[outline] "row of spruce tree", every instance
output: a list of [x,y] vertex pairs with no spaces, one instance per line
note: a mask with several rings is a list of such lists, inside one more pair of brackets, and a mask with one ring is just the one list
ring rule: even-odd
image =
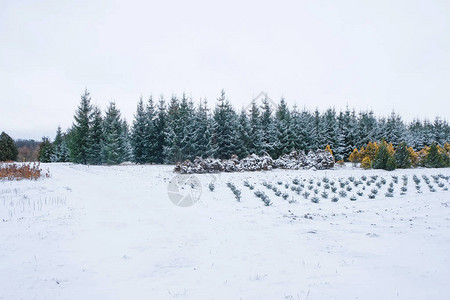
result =
[[329,144],[337,160],[347,159],[354,149],[361,147],[369,142],[385,140],[396,146],[404,141],[416,151],[434,143],[441,145],[450,140],[450,127],[448,122],[437,117],[434,122],[417,120],[407,124],[394,112],[388,117],[376,117],[372,111],[358,112],[348,109],[338,112],[332,107],[321,113],[317,109],[312,112],[305,109],[300,110],[295,106],[290,109],[283,97],[274,109],[268,98],[262,99],[262,105],[253,100],[247,110],[237,111],[232,107],[223,90],[214,108],[211,112],[206,101],[196,104],[184,94],[179,98],[173,95],[167,103],[162,96],[156,103],[151,96],[146,102],[141,98],[138,103],[136,112],[130,128],[113,102],[108,106],[104,116],[100,109],[92,104],[88,90],[81,95],[81,101],[75,114],[72,126],[64,135],[58,127],[57,135],[53,143],[45,139],[46,146],[41,148],[41,161],[69,161],[85,164],[116,164],[126,161],[161,164],[170,163],[201,157],[229,158],[234,154],[241,158],[253,153],[258,154],[266,153],[275,158],[295,150],[323,149]]

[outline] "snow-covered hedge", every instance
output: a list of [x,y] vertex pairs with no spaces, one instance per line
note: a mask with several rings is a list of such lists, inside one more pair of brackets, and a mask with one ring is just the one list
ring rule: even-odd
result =
[[243,159],[239,160],[237,156],[233,156],[230,160],[223,160],[211,158],[201,159],[203,158],[198,157],[192,162],[189,160],[177,164],[174,171],[184,174],[193,174],[223,172],[257,171],[264,170],[270,170],[275,168],[286,169],[308,169],[312,168],[321,169],[328,169],[333,167],[335,162],[334,158],[330,152],[322,150],[318,150],[314,151],[310,151],[307,155],[303,151],[299,152],[295,151],[284,155],[274,161],[269,155],[258,156],[254,154],[250,155]]

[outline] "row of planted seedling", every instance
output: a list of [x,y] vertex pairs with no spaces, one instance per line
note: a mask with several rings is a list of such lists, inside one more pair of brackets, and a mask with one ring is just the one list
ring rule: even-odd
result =
[[[369,176],[363,175],[357,180],[353,175],[346,178],[339,178],[337,182],[326,177],[315,180],[311,178],[307,180],[305,179],[301,180],[297,178],[293,179],[291,184],[279,181],[275,184],[264,182],[261,184],[268,189],[273,191],[275,196],[283,198],[291,203],[296,202],[293,197],[289,200],[289,194],[281,190],[282,187],[289,189],[299,195],[302,195],[305,199],[309,199],[316,204],[322,199],[327,199],[330,197],[332,202],[336,202],[341,198],[347,198],[349,192],[353,191],[353,188],[360,188],[348,198],[352,201],[356,201],[358,197],[363,197],[365,191],[371,189],[367,193],[369,199],[375,199],[382,187],[387,184],[387,180],[383,177],[376,175]],[[444,191],[448,191],[448,188],[442,180],[450,181],[450,176],[438,175],[430,175],[436,185]],[[396,175],[391,175],[391,181],[387,186],[385,197],[394,197],[394,185],[399,184],[399,177]],[[400,195],[405,195],[408,190],[408,176],[404,174],[401,178],[402,184],[400,188]],[[268,197],[264,192],[257,190],[254,194],[263,201],[266,206],[272,203]],[[241,198],[241,191],[237,189],[235,185],[230,182],[226,184],[231,190],[239,202]],[[417,193],[422,193],[421,188],[421,180],[417,175],[413,175],[413,179]],[[426,175],[421,176],[431,192],[436,192],[430,178]],[[255,185],[244,180],[244,186],[254,191]],[[209,186],[212,191],[214,187]],[[374,187],[369,189],[373,185]]]

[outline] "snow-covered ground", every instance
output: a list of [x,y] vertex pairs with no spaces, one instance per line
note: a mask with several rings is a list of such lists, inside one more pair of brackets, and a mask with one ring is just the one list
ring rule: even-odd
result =
[[[450,169],[421,169],[386,171],[366,171],[351,168],[323,171],[300,171],[278,170],[266,172],[194,175],[201,184],[200,200],[190,207],[178,207],[168,197],[168,184],[175,175],[172,166],[85,166],[69,164],[47,164],[53,177],[36,181],[0,182],[0,299],[450,299],[450,197],[448,177]],[[324,176],[335,183],[337,195],[341,189],[339,180],[353,189],[337,202],[330,201],[334,193],[325,187]],[[264,186],[264,181],[289,194],[286,201]],[[237,201],[227,185],[229,181],[242,191],[241,203]],[[253,193],[258,190],[264,192],[273,203],[268,207]],[[394,197],[384,197],[393,176],[398,176],[398,183],[393,183]],[[367,198],[371,191],[382,178],[386,179],[374,199]],[[296,177],[304,187],[300,195],[291,188]],[[408,176],[406,195],[400,195],[404,173]],[[413,174],[419,175],[422,194],[417,194]],[[357,182],[364,175],[368,178],[357,187],[349,179],[352,175]],[[310,202],[315,189],[319,190],[319,203]],[[423,177],[428,176],[436,192],[431,192]],[[243,185],[244,180],[255,186],[254,191]],[[189,185],[179,191],[183,195],[193,187]],[[212,193],[207,186],[214,182],[215,189]],[[302,195],[305,190],[311,193],[307,200]],[[325,189],[329,194],[326,199],[320,195]],[[436,181],[430,175],[444,175]],[[365,183],[378,174],[370,186]],[[200,193],[200,187],[193,186],[196,192]],[[348,199],[356,195],[356,202]]]

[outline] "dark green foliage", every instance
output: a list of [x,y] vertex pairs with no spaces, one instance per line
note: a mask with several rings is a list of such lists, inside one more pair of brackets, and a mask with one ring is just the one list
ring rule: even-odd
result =
[[61,129],[61,127],[58,127],[55,139],[53,143],[53,153],[51,159],[52,162],[68,162],[69,160],[69,151],[67,145],[66,136],[62,134]]
[[405,142],[401,142],[397,147],[394,156],[397,168],[405,169],[411,167],[411,163],[410,154],[407,148],[407,144]]
[[119,164],[126,159],[127,152],[126,145],[126,141],[124,141],[124,124],[121,118],[120,111],[116,107],[114,102],[111,102],[106,112],[105,118],[103,122],[103,132],[104,134],[102,144],[102,154],[105,163],[110,164]]
[[39,161],[42,162],[47,163],[52,161],[53,151],[53,146],[51,142],[49,141],[48,137],[43,137],[39,149]]
[[214,156],[218,158],[224,159],[228,159],[237,152],[236,137],[237,119],[236,114],[228,101],[225,96],[225,92],[223,89],[221,95],[218,100],[219,102],[214,112],[213,138],[212,138],[214,150]]
[[[312,112],[305,110],[299,111],[295,105],[291,110],[283,98],[275,106],[266,95],[263,99],[255,98],[247,110],[237,114],[222,91],[215,109],[211,115],[205,101],[197,106],[185,94],[180,98],[173,96],[167,108],[163,96],[156,106],[150,96],[147,106],[140,98],[130,133],[124,120],[120,121],[122,128],[120,136],[123,144],[123,154],[120,160],[132,160],[137,163],[173,163],[187,159],[193,160],[198,156],[202,157],[229,158],[233,155],[243,158],[252,153],[260,155],[267,153],[275,159],[293,150],[304,151],[323,149],[329,144],[336,159],[346,159],[356,146],[359,149],[370,141],[379,141],[383,136],[394,145],[398,145],[394,160],[390,160],[384,148],[379,151],[377,161],[373,162],[373,168],[391,169],[395,167],[408,168],[411,162],[406,152],[406,144],[400,142],[405,141],[416,150],[435,142],[441,146],[450,140],[450,128],[448,122],[438,118],[433,122],[416,120],[407,127],[398,114],[393,113],[387,118],[376,118],[372,111],[362,112],[358,115],[348,108],[342,112],[337,112],[333,109],[328,109],[323,112],[316,110]],[[80,104],[76,112],[73,127],[65,134],[61,134],[63,142],[59,146],[66,144],[69,148],[70,160],[77,163],[99,164],[105,162],[104,151],[99,154],[99,146],[105,143],[103,123],[101,113],[91,106],[90,93],[86,90],[82,96]],[[449,165],[449,156],[441,154],[440,159],[433,155],[429,157],[428,165]],[[65,161],[57,157],[56,143],[53,161]]]
[[18,150],[16,145],[13,140],[9,135],[4,132],[3,131],[0,135],[0,161],[15,161],[18,155]]
[[147,154],[146,132],[148,120],[147,119],[143,102],[142,97],[141,97],[138,103],[137,110],[134,119],[132,127],[131,137],[131,141],[133,154],[133,161],[137,163],[144,163],[148,162],[147,159],[148,152]]
[[389,151],[388,151],[386,142],[383,140],[378,150],[373,162],[372,166],[374,169],[378,169],[391,170],[395,169],[395,160],[392,155],[390,155]]
[[91,118],[92,108],[90,94],[86,89],[82,95],[80,105],[79,105],[74,117],[74,123],[70,132],[69,149],[70,153],[70,157],[73,162],[78,163],[87,164],[88,160],[89,142],[89,129]]
[[426,157],[425,162],[425,166],[431,168],[438,168],[445,167],[446,165],[444,161],[443,157],[439,152],[436,143],[432,143],[428,154]]
[[389,171],[395,170],[397,166],[396,165],[396,161],[395,159],[391,154],[388,158],[386,165],[386,168],[385,169]]
[[96,165],[98,164],[102,164],[104,160],[103,159],[102,149],[103,141],[103,120],[100,109],[98,107],[94,107],[91,116],[91,122],[88,137],[88,142],[89,146],[87,154],[87,163]]

